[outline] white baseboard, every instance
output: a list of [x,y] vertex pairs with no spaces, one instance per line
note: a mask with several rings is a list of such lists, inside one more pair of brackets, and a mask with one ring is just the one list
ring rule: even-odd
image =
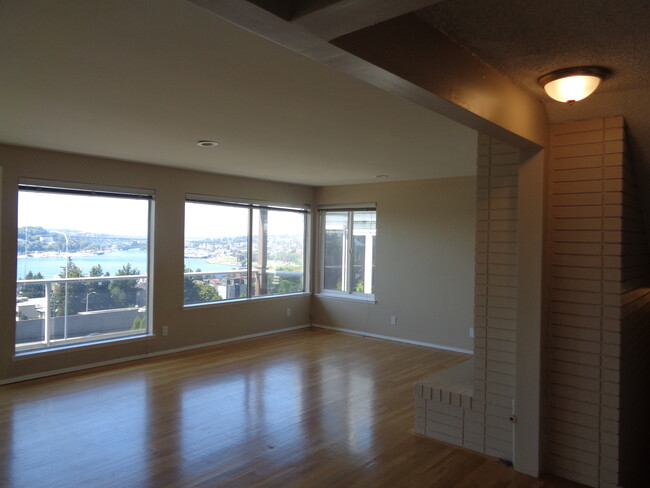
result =
[[152,357],[186,351],[206,347],[244,340],[259,337],[271,335],[278,333],[293,331],[311,327],[311,324],[302,325],[269,331],[231,338],[193,345],[147,354],[147,357]]
[[142,359],[170,354],[192,350],[232,342],[302,329],[313,327],[354,334],[364,336],[445,350],[467,354],[473,354],[473,351],[464,349],[422,342],[370,333],[351,329],[340,328],[316,324],[307,324],[298,326],[252,334],[187,346],[178,348],[115,359],[54,370],[17,377],[4,380],[0,380],[0,385],[8,384],[77,371]]
[[398,342],[428,347],[466,354],[473,354],[472,350],[458,348],[429,343],[388,336],[355,330],[316,324],[312,324],[313,327],[348,333],[376,338]]
[[142,359],[170,354],[237,341],[297,330],[301,329],[310,328],[310,324],[297,326],[258,333],[193,345],[167,350],[148,353],[110,360],[76,366],[16,377],[4,380],[0,380],[0,385],[2,385],[24,381],[77,371]]

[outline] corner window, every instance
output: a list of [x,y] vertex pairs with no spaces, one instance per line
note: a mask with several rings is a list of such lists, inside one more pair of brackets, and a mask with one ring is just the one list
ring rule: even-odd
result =
[[150,210],[153,196],[148,193],[113,191],[21,184],[18,193],[18,223],[16,301],[16,352],[26,352],[148,334],[150,329],[147,311],[149,290],[148,279]]
[[376,232],[376,210],[372,208],[360,209],[320,209],[321,219],[322,251],[321,287],[323,292],[330,293],[357,295],[361,294],[370,296],[375,294],[374,283]]
[[286,208],[252,203],[202,200],[200,196],[188,198],[185,209],[185,247],[184,306],[240,299],[305,292],[307,212],[304,208]]

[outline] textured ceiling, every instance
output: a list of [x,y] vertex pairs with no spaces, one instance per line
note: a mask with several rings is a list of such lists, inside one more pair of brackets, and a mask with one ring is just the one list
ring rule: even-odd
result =
[[[227,174],[314,185],[373,182],[378,174],[389,174],[389,181],[475,174],[476,133],[429,110],[347,76],[236,27],[183,0],[122,0],[100,1],[76,0],[0,0],[0,142],[117,158]],[[213,149],[197,148],[196,140],[215,139],[221,144]]]
[[[504,0],[446,0],[418,12],[418,15],[481,59],[544,101],[551,122],[561,122],[599,117],[623,115],[642,160],[650,165],[650,0],[550,0],[540,1]],[[536,82],[540,75],[561,68],[596,64],[613,70],[613,76],[605,82],[592,97],[571,106],[550,101]]]

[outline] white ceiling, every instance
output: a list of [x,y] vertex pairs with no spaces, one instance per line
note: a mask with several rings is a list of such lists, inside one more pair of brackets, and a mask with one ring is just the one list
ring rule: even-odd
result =
[[[434,113],[248,33],[182,0],[113,0],[104,2],[81,0],[0,0],[0,142],[53,149],[221,173],[314,185],[346,184],[377,181],[375,175],[388,174],[391,181],[469,175],[475,173],[476,133]],[[221,144],[211,150],[196,147],[196,140],[213,139]]]

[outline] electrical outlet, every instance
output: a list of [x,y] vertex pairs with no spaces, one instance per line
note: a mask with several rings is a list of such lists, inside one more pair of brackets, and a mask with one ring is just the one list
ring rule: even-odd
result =
[[292,314],[292,309],[289,307],[287,307],[286,312],[287,317],[290,317]]
[[391,317],[390,315],[390,324],[391,326],[395,326],[397,325],[396,322],[396,316],[392,315]]
[[162,329],[162,335],[164,336],[168,336],[169,333],[168,326],[163,326]]
[[469,334],[470,338],[474,338],[474,329],[472,326],[469,330]]

